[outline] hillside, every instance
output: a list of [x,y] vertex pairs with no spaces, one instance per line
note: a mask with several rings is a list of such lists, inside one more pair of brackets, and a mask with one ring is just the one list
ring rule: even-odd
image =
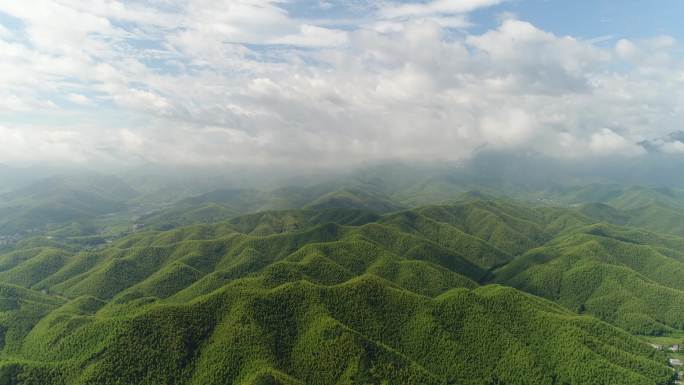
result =
[[226,384],[330,384],[334,383],[365,384],[481,384],[502,383],[551,384],[555,383],[592,384],[630,384],[665,383],[671,374],[647,346],[623,332],[590,318],[576,316],[562,309],[511,289],[489,286],[476,289],[456,289],[434,299],[413,294],[372,276],[359,276],[340,285],[323,286],[301,281],[282,284],[272,289],[263,288],[258,279],[237,281],[185,304],[128,305],[125,310],[103,317],[97,300],[83,296],[55,310],[34,327],[17,354],[3,366],[18,373],[17,378],[27,384],[69,383],[74,384]]
[[[0,355],[0,377],[24,384],[214,384],[232,383],[243,384],[501,384],[666,384],[673,374],[665,365],[665,356],[626,332],[588,315],[593,315],[635,333],[662,333],[682,328],[677,279],[682,240],[632,229],[598,224],[579,208],[534,207],[503,200],[482,200],[474,193],[461,203],[429,206],[382,215],[363,209],[336,208],[268,211],[222,219],[221,210],[203,209],[207,203],[200,199],[194,212],[186,203],[178,209],[201,214],[186,221],[205,222],[163,230],[146,227],[99,249],[86,250],[39,237],[19,243],[13,251],[0,255],[0,282],[8,286],[7,303],[0,315],[0,328],[6,337]],[[560,298],[538,288],[553,288],[553,276],[542,269],[537,275],[528,272],[544,259],[574,262],[583,245],[595,238],[610,240],[614,256],[605,258],[602,250],[590,265],[583,259],[566,270],[576,280],[562,279]],[[633,247],[654,262],[626,266],[621,245]],[[550,299],[557,304],[511,288],[486,284],[493,279]],[[611,302],[615,307],[599,306],[616,293],[628,300]],[[609,288],[605,282],[622,282]]]
[[19,233],[43,231],[51,225],[58,225],[91,220],[99,216],[123,211],[127,209],[127,202],[137,196],[137,192],[118,178],[107,176],[92,175],[81,177],[54,177],[41,180],[24,187],[0,195],[0,235],[7,235]]
[[[168,229],[200,223],[215,223],[244,214],[273,210],[300,209],[354,209],[370,211],[380,214],[433,204],[456,204],[477,200],[513,199],[536,206],[571,207],[601,203],[612,208],[621,218],[602,218],[613,224],[636,226],[662,233],[684,235],[680,225],[684,203],[684,192],[677,189],[623,186],[615,184],[520,184],[503,175],[486,177],[461,167],[415,166],[397,164],[371,167],[340,174],[284,179],[276,183],[246,182],[257,177],[235,179],[228,175],[213,177],[199,173],[176,175],[125,175],[121,177],[93,174],[34,177],[31,183],[15,185],[10,182],[0,196],[0,236],[7,235],[40,233],[48,229],[73,236],[118,235],[137,224],[159,229]],[[593,208],[581,214],[596,220]],[[631,218],[629,224],[624,216]]]
[[684,268],[683,239],[659,236],[645,231],[598,224],[585,227],[555,239],[544,246],[530,250],[496,271],[496,281],[554,300],[571,309],[592,314],[632,332],[643,334],[659,334],[684,328],[684,284],[681,279]]
[[388,197],[377,193],[373,193],[358,189],[344,189],[325,194],[312,202],[304,206],[304,208],[316,210],[337,208],[348,209],[359,209],[381,213],[383,213],[400,210],[401,206],[394,202]]

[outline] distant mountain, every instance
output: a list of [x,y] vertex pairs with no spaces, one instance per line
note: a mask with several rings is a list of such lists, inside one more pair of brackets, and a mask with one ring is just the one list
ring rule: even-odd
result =
[[657,202],[629,210],[625,214],[629,217],[628,225],[643,228],[662,234],[671,234],[684,236],[684,208],[679,205],[671,206]]
[[22,188],[11,191],[2,195],[2,199],[11,201],[20,199],[35,200],[45,200],[54,199],[66,191],[76,191],[98,196],[104,199],[122,201],[130,200],[139,194],[134,189],[117,177],[108,175],[95,175],[53,177],[42,179]]
[[63,224],[75,221],[91,219],[99,215],[119,212],[126,209],[128,201],[137,196],[136,191],[116,177],[96,176],[78,177],[54,177],[38,181],[24,187],[0,195],[0,234],[9,234],[40,230],[44,230],[48,225]]
[[50,170],[45,167],[22,167],[12,166],[0,163],[0,194],[2,194],[23,187],[41,179],[48,177],[52,174],[52,170]]
[[229,189],[217,190],[197,196],[184,199],[168,208],[141,217],[139,221],[149,226],[168,229],[182,225],[187,225],[198,222],[211,223],[229,219],[240,214],[281,209],[298,209],[303,208],[312,210],[343,209],[367,211],[377,213],[382,213],[398,210],[402,206],[381,194],[354,188],[329,191],[336,185],[323,184],[305,188],[281,188],[271,191],[264,191],[244,189]]
[[379,213],[384,213],[398,210],[402,207],[385,195],[357,189],[349,188],[331,192],[319,197],[312,202],[303,207],[316,210],[336,208],[349,209],[358,209],[371,211]]
[[651,188],[639,186],[627,187],[612,185],[593,185],[588,187],[565,193],[565,200],[569,201],[586,202],[600,202],[608,204],[616,208],[626,210],[639,208],[655,204],[662,204],[675,207],[684,207],[684,191],[662,188]]

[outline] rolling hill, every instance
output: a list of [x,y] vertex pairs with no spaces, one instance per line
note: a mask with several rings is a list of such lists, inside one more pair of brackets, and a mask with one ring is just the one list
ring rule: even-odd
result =
[[603,224],[598,224],[585,227],[555,239],[544,246],[530,250],[496,271],[496,280],[521,289],[559,302],[569,308],[592,314],[635,333],[646,334],[658,334],[684,327],[684,284],[680,277],[684,271],[684,254],[680,251],[684,245],[682,238],[663,237],[641,230],[634,230]]
[[40,237],[23,241],[12,251],[0,255],[0,282],[4,300],[0,320],[4,341],[0,355],[0,380],[25,384],[421,384],[666,384],[673,378],[664,355],[630,334],[660,334],[682,329],[679,277],[683,239],[605,223],[629,214],[609,207],[538,207],[470,194],[459,203],[429,206],[383,214],[357,207],[330,207],[327,197],[304,209],[265,211],[224,219],[204,198],[177,208],[197,215],[169,230],[146,227],[101,248],[83,250]]
[[137,196],[137,192],[118,178],[108,176],[92,175],[79,177],[53,177],[37,181],[27,186],[0,195],[0,234],[9,234],[44,231],[49,225],[62,225],[70,223],[91,220],[98,216],[127,210],[127,202]]

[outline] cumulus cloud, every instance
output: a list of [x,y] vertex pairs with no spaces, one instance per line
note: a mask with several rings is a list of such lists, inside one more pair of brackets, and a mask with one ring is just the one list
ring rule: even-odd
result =
[[495,75],[506,78],[508,85],[518,90],[526,88],[530,91],[553,93],[562,93],[582,90],[588,87],[592,71],[608,59],[608,54],[590,44],[586,44],[571,37],[559,37],[539,29],[529,23],[513,19],[505,19],[498,29],[489,31],[481,35],[468,37],[467,42],[484,54],[488,58],[487,68]]
[[66,99],[73,103],[84,106],[90,106],[94,105],[93,101],[88,97],[84,95],[75,93],[70,93],[66,95]]
[[589,148],[595,153],[602,156],[617,154],[638,154],[646,152],[641,146],[629,141],[620,135],[608,128],[604,128],[590,136]]
[[665,153],[672,154],[684,154],[684,143],[680,141],[677,140],[675,141],[665,143],[662,145],[662,149]]
[[12,32],[1,24],[0,25],[0,38],[2,38],[6,39],[12,36]]
[[[361,22],[321,20],[292,13],[293,2],[270,0],[110,1],[38,0],[0,3],[0,11],[22,21],[22,26],[0,33],[0,162],[42,160],[219,164],[283,164],[327,167],[390,159],[428,159],[463,160],[483,149],[533,151],[556,157],[644,156],[643,142],[679,130],[684,112],[683,66],[675,53],[680,43],[666,36],[604,44],[555,34],[508,15],[497,26],[476,33],[469,30],[468,12],[502,2],[494,0],[441,0],[394,3],[371,7]],[[681,153],[681,140],[661,144],[663,153]],[[330,9],[340,4],[321,3],[321,9]]]
[[423,16],[443,14],[459,14],[468,13],[480,8],[492,6],[501,3],[506,0],[435,0],[424,3],[420,2],[404,3],[392,3],[381,8],[381,15],[392,18],[411,16]]
[[230,44],[281,44],[311,47],[325,47],[343,44],[346,40],[346,32],[321,26],[313,25],[292,18],[281,6],[282,0],[238,0],[228,1],[194,0],[189,2],[183,15],[183,27],[174,33],[173,40],[181,44],[180,49],[196,52],[196,47],[205,47],[212,52],[216,49],[215,45]]
[[636,40],[620,39],[615,46],[615,51],[617,55],[627,63],[637,66],[640,72],[654,72],[671,66],[673,60],[670,53],[677,43],[675,39],[667,35],[663,35],[647,39]]
[[293,45],[303,47],[335,47],[345,45],[348,41],[347,33],[343,31],[329,29],[311,25],[301,25],[297,33],[275,38],[269,40],[270,43],[277,44]]

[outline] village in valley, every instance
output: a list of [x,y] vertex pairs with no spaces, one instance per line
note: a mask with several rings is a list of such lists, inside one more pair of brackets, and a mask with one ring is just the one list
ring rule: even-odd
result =
[[12,245],[16,243],[18,241],[19,237],[18,235],[0,235],[0,246]]
[[666,353],[668,357],[668,365],[677,372],[677,375],[674,384],[682,384],[684,380],[684,345],[678,341],[682,340],[682,336],[670,336],[666,337],[658,337],[650,338],[648,344],[657,351],[661,351]]

